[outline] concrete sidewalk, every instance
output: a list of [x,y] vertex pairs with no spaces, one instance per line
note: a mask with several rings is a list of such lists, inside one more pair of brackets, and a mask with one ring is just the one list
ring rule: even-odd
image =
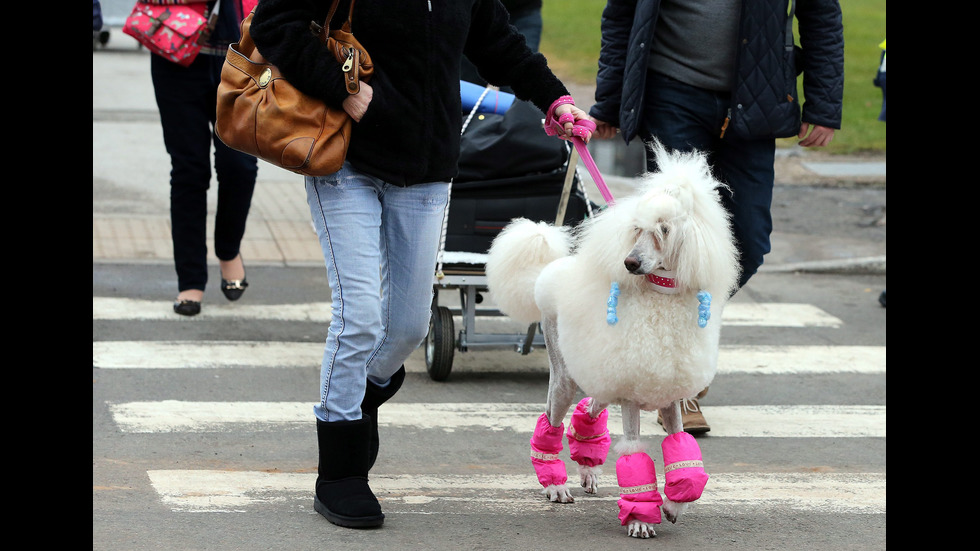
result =
[[[135,262],[172,263],[169,214],[169,158],[165,151],[149,71],[149,54],[118,28],[110,27],[110,43],[93,51],[93,262]],[[260,161],[259,173],[242,251],[248,265],[323,266],[319,244],[311,225],[302,177]],[[880,234],[874,239],[822,237],[811,232],[793,233],[784,231],[777,221],[773,239],[773,250],[767,258],[763,271],[803,270],[885,272],[885,244]],[[779,149],[776,166],[777,193],[781,186],[825,186],[837,188],[875,188],[883,192],[885,184],[885,164],[883,156],[862,158],[832,156],[799,148]],[[608,167],[612,166],[613,143],[589,146],[614,196],[627,195],[636,179],[614,175]],[[213,177],[209,194],[208,245],[210,251],[217,183]],[[601,205],[601,197],[584,168],[579,169],[589,197]],[[575,98],[592,98],[592,89],[573,85],[571,92]],[[586,111],[592,101],[579,100]],[[628,149],[635,153],[640,150],[631,145]]]

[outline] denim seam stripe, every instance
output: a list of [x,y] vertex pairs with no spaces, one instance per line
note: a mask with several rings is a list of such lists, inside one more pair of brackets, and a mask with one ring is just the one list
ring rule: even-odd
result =
[[339,350],[339,341],[345,329],[344,314],[344,302],[342,288],[339,271],[337,269],[334,253],[329,231],[323,211],[315,179],[311,185],[313,192],[317,198],[317,210],[321,219],[327,245],[330,250],[331,269],[336,273],[337,290],[339,297],[339,312],[331,312],[332,317],[339,314],[340,329],[337,333],[336,339],[338,342],[338,346],[334,346],[333,356],[330,360],[329,365],[329,370],[324,378],[324,383],[321,388],[321,400],[320,405],[323,410],[327,412],[327,399],[329,388],[330,377],[336,361],[336,356]]
[[[390,328],[391,302],[391,289],[390,256],[390,248],[387,238],[386,231],[381,231],[378,239],[384,240],[385,268],[385,272],[382,279],[387,282],[382,288],[384,318],[385,328]],[[380,352],[387,340],[388,330],[382,331],[381,339],[374,351],[368,359],[365,367],[367,372],[371,371],[368,368]],[[385,224],[381,223],[383,227],[388,228]],[[382,190],[380,195],[384,195],[384,190]],[[382,219],[385,217],[382,211]]]

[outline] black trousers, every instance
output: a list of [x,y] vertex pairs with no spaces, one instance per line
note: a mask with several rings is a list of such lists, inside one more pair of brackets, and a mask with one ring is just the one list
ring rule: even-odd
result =
[[166,150],[171,159],[170,186],[170,209],[175,266],[179,291],[190,289],[204,290],[208,279],[206,234],[207,194],[211,179],[211,144],[214,146],[214,165],[218,186],[214,234],[215,255],[221,260],[232,260],[238,255],[241,241],[244,234],[258,169],[256,158],[229,148],[218,139],[213,130],[216,117],[216,95],[224,57],[202,54],[187,68],[151,54],[151,75],[160,116]]
[[[721,139],[720,131],[730,104],[729,94],[698,88],[648,70],[644,104],[644,118],[641,136],[645,143],[656,137],[669,149],[683,151],[698,149],[707,153],[709,163],[716,177],[729,186],[731,190],[721,190],[722,203],[732,215],[732,227],[740,256],[741,272],[738,289],[745,285],[763,263],[763,258],[771,249],[770,237],[772,229],[771,207],[774,185],[775,139],[741,139],[729,132]],[[656,161],[648,154],[646,159],[648,171],[657,171]]]

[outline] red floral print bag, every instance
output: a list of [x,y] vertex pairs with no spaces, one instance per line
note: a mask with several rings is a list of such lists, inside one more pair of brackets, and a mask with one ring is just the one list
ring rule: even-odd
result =
[[178,0],[139,0],[123,25],[123,32],[133,37],[153,53],[185,67],[193,62],[208,39],[216,21],[220,0],[216,4],[210,15],[208,15],[206,1],[183,3]]

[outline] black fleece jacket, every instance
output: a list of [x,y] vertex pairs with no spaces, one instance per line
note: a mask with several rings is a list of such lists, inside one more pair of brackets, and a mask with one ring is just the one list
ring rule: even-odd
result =
[[[528,50],[523,36],[508,24],[508,13],[498,0],[356,0],[351,30],[370,55],[375,70],[370,82],[374,96],[362,120],[354,125],[347,158],[356,169],[400,186],[433,181],[448,181],[457,174],[462,111],[459,87],[461,58],[465,54],[489,82],[499,86],[511,86],[517,97],[531,102],[544,112],[559,97],[569,92],[550,70],[544,57]],[[339,108],[347,94],[339,64],[310,31],[310,21],[324,22],[331,0],[260,0],[249,31],[258,50],[296,87]],[[348,14],[349,0],[341,0],[331,28],[338,27]]]

